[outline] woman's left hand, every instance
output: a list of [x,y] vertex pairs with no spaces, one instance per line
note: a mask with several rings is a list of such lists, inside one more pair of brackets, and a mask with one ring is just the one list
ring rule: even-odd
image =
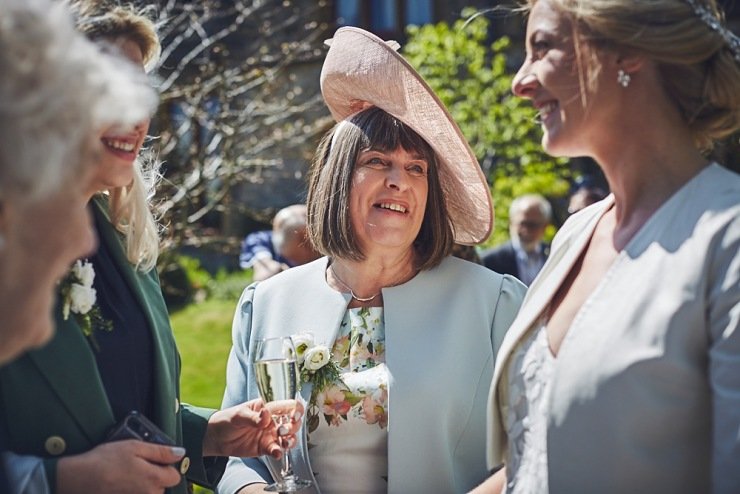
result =
[[[278,460],[281,456],[280,440],[291,448],[295,443],[295,436],[301,425],[301,420],[304,410],[303,406],[299,401],[289,400],[272,402],[266,405],[261,400],[257,399],[216,412],[210,417],[203,443],[203,456],[223,456],[252,457],[269,454]],[[277,426],[272,419],[271,414],[285,414],[292,417],[288,426]]]

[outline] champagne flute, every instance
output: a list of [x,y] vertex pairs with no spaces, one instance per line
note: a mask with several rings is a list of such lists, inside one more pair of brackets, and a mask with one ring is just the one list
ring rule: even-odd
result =
[[[258,389],[262,399],[266,404],[274,401],[295,400],[298,386],[298,377],[296,355],[294,345],[290,337],[278,337],[258,340],[253,357],[253,362]],[[312,481],[298,478],[294,475],[290,461],[288,450],[281,438],[280,445],[282,449],[281,470],[281,479],[268,486],[266,490],[275,492],[295,492],[310,486]],[[278,427],[282,425],[289,427],[291,418],[288,414],[277,414],[272,417]]]

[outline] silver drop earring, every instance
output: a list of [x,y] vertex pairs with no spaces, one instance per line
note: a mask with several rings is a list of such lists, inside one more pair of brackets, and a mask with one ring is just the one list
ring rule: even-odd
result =
[[619,69],[617,79],[618,84],[620,84],[623,88],[627,88],[629,85],[631,81],[631,76],[622,69]]

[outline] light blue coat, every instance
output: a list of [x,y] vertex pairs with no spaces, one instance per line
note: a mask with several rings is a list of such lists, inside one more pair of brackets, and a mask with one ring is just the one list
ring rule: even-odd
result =
[[[632,238],[578,312],[562,344],[555,364],[548,410],[547,456],[550,493],[698,493],[735,494],[740,492],[740,176],[715,164],[706,168],[667,200]],[[491,390],[489,462],[493,465],[506,460],[508,447],[504,424],[510,402],[506,388],[506,369],[512,353],[533,328],[588,243],[601,216],[615,203],[613,195],[573,216],[556,235],[548,262],[531,286],[520,313],[502,344]]]
[[[389,394],[388,493],[465,492],[486,478],[485,427],[486,403],[496,352],[521,303],[526,287],[513,277],[501,275],[475,264],[450,257],[434,269],[422,272],[405,284],[383,289],[386,342],[386,364],[390,373]],[[316,343],[332,347],[351,296],[332,290],[325,281],[326,257],[306,265],[295,268],[246,289],[237,307],[233,327],[233,345],[227,368],[227,386],[223,406],[259,397],[249,363],[249,354],[256,340],[267,337],[312,332]],[[271,481],[264,463],[258,460],[232,459],[219,486],[219,493],[232,493],[249,483]],[[293,451],[295,471],[301,477],[312,478],[305,448],[305,431],[301,432],[298,446]],[[310,386],[304,386],[301,393],[306,401],[310,395]],[[321,492],[318,488],[301,492]]]

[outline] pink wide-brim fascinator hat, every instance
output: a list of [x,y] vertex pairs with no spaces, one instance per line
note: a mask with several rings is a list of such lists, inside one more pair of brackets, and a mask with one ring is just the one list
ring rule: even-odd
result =
[[438,155],[440,180],[448,212],[452,222],[457,243],[472,245],[485,241],[493,227],[493,208],[488,185],[476,157],[446,108],[425,81],[397,51],[399,44],[393,41],[386,42],[371,33],[355,27],[342,27],[336,31],[333,39],[327,41],[329,49],[321,71],[320,82],[323,98],[336,121],[340,122],[357,112],[372,106],[378,107],[404,123],[425,139]]

